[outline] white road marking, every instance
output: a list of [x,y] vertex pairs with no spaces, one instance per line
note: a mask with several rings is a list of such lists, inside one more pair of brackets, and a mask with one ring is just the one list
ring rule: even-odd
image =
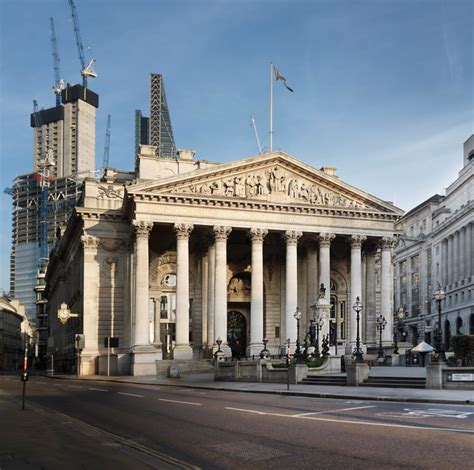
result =
[[73,388],[80,389],[84,388],[82,386],[68,385],[69,388]]
[[182,401],[172,400],[160,398],[157,400],[168,402],[184,404],[200,406],[203,404],[201,403],[190,402]]
[[309,413],[305,413],[294,415],[294,417],[302,417],[312,415],[316,415],[330,413],[334,413],[348,411],[358,410],[362,409],[375,408],[375,406],[370,405],[372,406],[351,407],[353,408],[336,409],[332,410],[321,411]]
[[141,395],[135,394],[123,392],[116,392],[119,394],[128,396],[137,397],[143,398],[145,396]]
[[452,418],[465,419],[470,415],[474,414],[473,412],[454,410],[430,409],[420,410],[422,409],[412,409],[406,408],[401,412],[386,412],[376,414],[379,416],[387,417],[410,418],[427,418],[431,417]]
[[394,428],[412,429],[416,430],[433,431],[458,432],[474,434],[474,430],[455,428],[449,428],[435,427],[421,426],[407,425],[388,423],[369,422],[363,421],[355,421],[320,417],[306,416],[290,415],[277,413],[265,412],[238,408],[226,407],[226,409],[256,414],[288,418],[304,419],[317,421],[337,423],[338,424],[351,424],[361,426],[393,427]]
[[89,388],[89,390],[99,391],[104,392],[108,392],[109,390],[94,388]]

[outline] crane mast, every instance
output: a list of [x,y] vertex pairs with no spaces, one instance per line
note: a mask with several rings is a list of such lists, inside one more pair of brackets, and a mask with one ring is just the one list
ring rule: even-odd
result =
[[83,87],[87,89],[87,80],[89,76],[95,78],[97,77],[97,73],[94,71],[93,66],[97,60],[92,59],[86,67],[84,55],[84,49],[81,37],[78,18],[76,8],[73,0],[68,0],[70,5],[73,23],[76,39],[76,43],[78,50],[81,67],[81,74],[83,78]]
[[259,154],[263,153],[262,152],[261,146],[257,130],[255,120],[253,117],[254,116],[250,116],[251,122],[251,126],[253,129],[256,141]]
[[107,123],[105,141],[103,160],[103,169],[107,168],[109,163],[110,140],[111,132],[110,124],[111,122],[111,118],[110,113],[108,116]]
[[48,202],[50,179],[50,167],[54,166],[52,151],[49,147],[45,153],[42,129],[41,115],[36,100],[33,101],[34,115],[34,121],[40,148],[40,158],[38,162],[38,169],[37,180],[40,187],[39,216],[40,226],[39,243],[40,253],[39,266],[49,258],[48,250]]
[[56,97],[56,106],[60,106],[61,93],[64,88],[64,80],[60,78],[60,71],[59,67],[60,59],[58,53],[57,42],[55,30],[54,21],[52,17],[50,17],[50,34],[52,49],[53,63],[55,83],[52,89]]

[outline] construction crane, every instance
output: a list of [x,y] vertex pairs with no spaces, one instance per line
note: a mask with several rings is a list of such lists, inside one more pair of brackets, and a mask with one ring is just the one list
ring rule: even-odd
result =
[[52,89],[56,97],[56,106],[60,105],[62,91],[65,87],[64,80],[60,76],[60,71],[59,67],[60,59],[58,53],[57,42],[55,30],[54,21],[52,17],[50,17],[50,34],[52,49],[53,63],[55,83]]
[[104,153],[103,158],[103,162],[102,166],[104,170],[108,167],[109,162],[110,140],[111,130],[110,126],[111,120],[111,115],[109,114],[107,119],[107,123],[105,139]]
[[40,230],[39,243],[40,253],[39,266],[49,259],[48,246],[48,204],[49,188],[51,179],[50,172],[50,167],[54,166],[52,149],[48,148],[45,153],[42,130],[41,114],[35,99],[33,102],[35,126],[40,147],[40,158],[37,165],[38,167],[37,180],[40,187],[39,220],[40,218]]
[[255,120],[252,115],[251,117],[250,115],[251,122],[251,126],[253,129],[256,140],[258,151],[260,155],[262,152],[262,151],[258,134],[256,126]]
[[84,49],[80,33],[79,24],[75,5],[73,0],[68,0],[71,10],[73,23],[76,39],[76,44],[78,49],[79,57],[81,65],[81,74],[83,78],[83,87],[87,89],[87,83],[88,77],[96,78],[97,74],[93,68],[96,60],[92,58],[88,65],[86,66],[84,55]]

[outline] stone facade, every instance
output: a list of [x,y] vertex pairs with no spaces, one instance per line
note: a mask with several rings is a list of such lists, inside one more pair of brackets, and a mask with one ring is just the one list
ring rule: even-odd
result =
[[[330,335],[332,354],[352,352],[355,339],[355,312],[350,308],[358,296],[363,302],[361,337],[366,348],[376,347],[375,317],[383,312],[388,322],[382,342],[389,349],[392,345],[392,305],[391,258],[396,222],[403,213],[400,209],[341,181],[330,166],[318,170],[282,152],[275,152],[220,165],[194,160],[194,152],[181,152],[179,160],[151,158],[148,146],[142,146],[137,159],[135,175],[106,175],[103,181],[85,180],[83,200],[53,252],[47,275],[47,291],[54,344],[67,369],[75,365],[73,333],[83,333],[86,341],[80,357],[81,374],[98,373],[98,358],[106,353],[104,337],[118,337],[120,346],[111,351],[117,357],[119,373],[138,375],[156,373],[156,362],[165,359],[188,360],[209,357],[217,350],[217,339],[224,356],[254,356],[263,349],[263,338],[267,338],[270,351],[275,355],[285,350],[288,337],[293,351],[298,334],[301,341],[313,314],[310,307],[317,301],[321,282],[326,286],[326,299],[331,305],[330,320],[324,325],[320,336]],[[80,316],[63,325],[54,318],[61,302],[65,302]],[[299,332],[293,315],[298,306],[303,313]]]
[[395,249],[394,263],[395,275],[395,309],[403,308],[406,316],[404,322],[407,338],[413,345],[423,339],[434,345],[435,332],[438,327],[438,306],[432,295],[439,285],[447,295],[442,304],[442,332],[445,343],[449,347],[449,336],[459,334],[474,334],[474,154],[474,134],[464,143],[464,165],[457,179],[447,188],[445,196],[435,195],[404,215],[397,224],[397,229],[404,231]]

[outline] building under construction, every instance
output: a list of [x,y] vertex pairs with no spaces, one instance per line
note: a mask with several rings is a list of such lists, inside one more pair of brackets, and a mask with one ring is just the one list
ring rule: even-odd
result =
[[176,158],[176,148],[166,96],[162,74],[150,73],[150,117],[144,117],[139,109],[135,111],[135,154],[139,153],[139,145],[150,145],[156,147],[156,157]]

